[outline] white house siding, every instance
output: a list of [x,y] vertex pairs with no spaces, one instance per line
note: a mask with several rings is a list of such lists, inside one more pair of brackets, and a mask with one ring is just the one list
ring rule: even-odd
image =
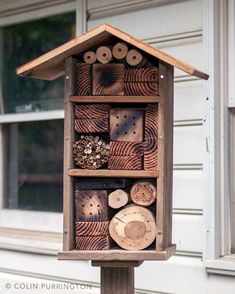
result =
[[[202,262],[203,239],[202,222],[203,215],[202,182],[202,159],[204,150],[203,141],[203,101],[204,97],[203,82],[175,69],[174,139],[174,185],[173,216],[173,240],[177,245],[177,253],[168,262],[145,262],[141,267],[136,269],[136,288],[137,293],[218,294],[235,294],[235,279],[230,276],[207,274]],[[202,27],[203,4],[201,0],[187,1],[160,0],[152,1],[138,0],[126,1],[104,0],[88,0],[89,13],[88,30],[102,23],[108,23],[129,33],[199,68],[203,69],[204,60],[203,56]],[[57,261],[55,255],[37,254],[0,250],[0,293],[20,293],[16,291],[3,290],[6,282],[22,281],[26,279],[32,283],[40,281],[47,282],[71,282],[78,281],[92,284],[92,290],[83,293],[98,293],[99,270],[90,266],[90,262],[66,261]],[[29,290],[21,293],[46,293],[42,290],[38,292]],[[56,291],[52,293],[60,293]]]

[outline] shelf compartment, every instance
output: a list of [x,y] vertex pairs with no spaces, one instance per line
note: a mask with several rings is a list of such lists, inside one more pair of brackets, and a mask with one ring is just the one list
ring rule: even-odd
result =
[[70,102],[79,103],[159,103],[161,99],[160,96],[70,96],[69,100]]
[[124,178],[157,178],[159,175],[158,171],[154,171],[136,170],[107,170],[103,169],[97,170],[75,169],[70,169],[68,170],[68,174],[69,176],[80,177],[105,177]]

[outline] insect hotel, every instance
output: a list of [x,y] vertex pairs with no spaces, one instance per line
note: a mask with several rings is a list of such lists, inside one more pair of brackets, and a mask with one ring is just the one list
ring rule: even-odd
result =
[[65,74],[65,122],[64,145],[64,216],[63,251],[58,253],[58,259],[139,261],[146,260],[167,260],[175,251],[175,246],[172,242],[172,185],[173,163],[173,77],[174,67],[203,79],[208,79],[207,75],[111,26],[104,24],[18,68],[17,74],[42,79],[53,80]]

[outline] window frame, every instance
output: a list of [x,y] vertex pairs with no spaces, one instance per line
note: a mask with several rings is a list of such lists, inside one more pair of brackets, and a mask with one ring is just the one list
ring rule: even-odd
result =
[[[4,208],[4,187],[5,183],[4,166],[4,131],[3,133],[4,124],[10,123],[27,122],[34,121],[51,120],[64,119],[64,110],[54,110],[50,111],[34,112],[10,114],[0,114],[0,227],[4,228],[24,230],[31,230],[44,232],[61,233],[62,231],[62,213],[48,212],[44,212],[8,209]],[[24,7],[18,7],[9,15],[1,18],[0,23],[0,28],[6,26],[28,21],[31,21],[64,13],[72,12],[76,12],[76,30],[79,26],[77,33],[81,34],[81,27],[85,30],[84,22],[82,27],[80,24],[87,18],[83,16],[78,19],[78,15],[84,14],[86,10],[85,0],[69,0],[61,4],[61,1],[49,1],[41,3],[36,3],[32,0],[28,0],[23,3]],[[1,63],[0,66],[0,95],[2,95],[1,86]],[[27,11],[27,5],[33,5],[33,8],[29,11]],[[0,15],[4,8],[5,7],[1,7]]]
[[205,105],[204,128],[205,155],[204,158],[204,218],[203,222],[204,234],[204,243],[203,256],[204,264],[208,273],[235,275],[235,254],[231,254],[231,216],[230,212],[231,204],[230,199],[229,176],[230,161],[229,156],[229,78],[231,73],[229,70],[229,30],[231,18],[231,4],[234,0],[208,0],[204,2],[204,48],[206,64],[206,70],[210,76],[209,80],[205,85],[206,100]]

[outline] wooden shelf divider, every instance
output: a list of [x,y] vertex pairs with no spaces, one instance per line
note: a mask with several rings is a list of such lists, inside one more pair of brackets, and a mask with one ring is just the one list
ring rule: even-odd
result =
[[136,170],[109,170],[99,169],[95,170],[77,169],[70,169],[68,170],[68,174],[69,176],[78,177],[102,177],[131,178],[157,178],[159,174],[158,171],[154,171]]
[[70,96],[69,100],[70,102],[81,103],[159,103],[161,99],[160,96]]

